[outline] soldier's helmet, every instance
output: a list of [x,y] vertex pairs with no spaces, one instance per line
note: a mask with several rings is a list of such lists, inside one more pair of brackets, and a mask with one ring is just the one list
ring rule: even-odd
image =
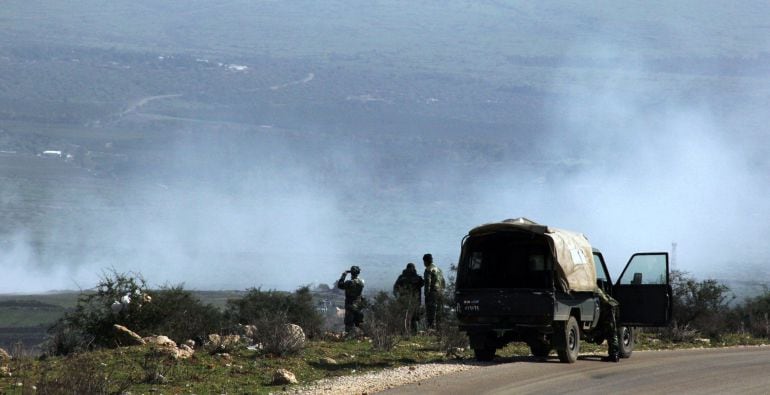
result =
[[427,263],[431,263],[433,262],[433,258],[431,254],[429,253],[423,255],[423,261]]
[[355,266],[351,266],[350,271],[353,274],[360,274],[361,270],[359,267],[354,265]]
[[415,264],[410,262],[406,265],[406,269],[409,271],[416,271],[416,269]]

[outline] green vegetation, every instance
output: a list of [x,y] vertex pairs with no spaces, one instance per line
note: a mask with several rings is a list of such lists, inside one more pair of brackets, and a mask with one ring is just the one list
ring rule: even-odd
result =
[[[61,357],[50,357],[43,359],[22,358],[14,359],[9,366],[14,376],[0,378],[0,392],[21,393],[23,387],[28,391],[34,384],[38,389],[38,393],[56,393],[56,389],[87,393],[114,393],[125,390],[135,393],[159,392],[165,393],[265,393],[280,391],[282,386],[271,385],[273,373],[277,368],[285,368],[294,373],[300,382],[305,384],[318,379],[365,372],[377,369],[421,363],[447,361],[445,354],[439,350],[433,337],[422,336],[403,341],[388,352],[374,350],[369,342],[360,340],[340,341],[315,340],[309,343],[299,354],[282,357],[275,357],[244,349],[223,356],[197,352],[192,358],[185,360],[174,360],[153,355],[151,348],[147,346],[137,346],[114,349],[107,349]],[[153,382],[147,378],[157,371],[165,378],[160,382]],[[338,364],[331,365],[321,362],[321,358],[333,358]],[[22,387],[16,387],[17,383],[22,383]]]
[[[241,298],[228,300],[227,308],[224,312],[210,304],[205,304],[181,286],[166,287],[152,291],[147,289],[146,282],[140,274],[113,272],[104,275],[94,291],[81,293],[74,309],[63,316],[51,327],[47,350],[50,355],[63,355],[121,345],[121,334],[115,331],[114,325],[120,325],[142,335],[163,335],[180,344],[186,340],[195,339],[200,343],[210,334],[228,334],[240,325],[256,325],[257,333],[265,337],[269,333],[278,333],[288,323],[297,323],[310,338],[322,334],[323,318],[315,309],[309,288],[303,287],[292,293],[252,289]],[[281,348],[284,338],[280,334],[275,337],[275,343],[264,340],[265,347],[276,345],[268,350],[284,355],[288,350]]]
[[728,286],[713,279],[697,280],[688,273],[674,270],[671,274],[673,297],[673,317],[670,327],[657,331],[666,339],[673,342],[692,342],[695,338],[708,339],[716,344],[728,343],[747,341],[752,337],[767,338],[769,333],[767,316],[770,311],[770,306],[767,302],[770,297],[770,291],[765,291],[763,295],[747,299],[739,303],[733,303],[735,298]]
[[312,338],[321,334],[323,330],[323,318],[315,308],[309,287],[301,287],[295,293],[290,293],[271,290],[252,289],[240,298],[228,301],[225,317],[233,323],[244,324],[252,324],[256,322],[260,322],[277,314],[281,314],[281,320],[290,323],[294,323],[302,327],[306,335]]
[[[166,393],[268,393],[283,390],[283,385],[273,384],[273,374],[279,367],[295,373],[300,386],[322,378],[354,374],[391,367],[432,362],[453,363],[474,363],[464,335],[458,332],[451,310],[445,309],[437,332],[410,334],[404,324],[403,305],[383,291],[369,298],[363,334],[343,339],[336,332],[324,331],[329,325],[314,307],[314,292],[305,286],[292,293],[256,289],[233,293],[235,297],[227,300],[223,309],[216,308],[179,286],[147,291],[142,275],[112,272],[104,276],[94,291],[80,294],[75,305],[53,326],[48,353],[38,357],[27,354],[20,344],[10,350],[13,358],[0,364],[11,374],[0,377],[0,391],[7,393],[25,393],[35,386],[38,393],[57,393],[64,391],[83,393],[157,392]],[[767,320],[770,292],[730,307],[729,288],[713,280],[696,281],[686,273],[675,272],[673,284],[675,299],[674,321],[669,328],[638,330],[635,350],[651,350],[768,344]],[[111,329],[113,323],[123,324],[143,335],[164,334],[181,343],[194,337],[197,343],[195,353],[189,358],[179,358],[163,352],[160,345],[118,347]],[[242,325],[254,325],[255,330],[250,341],[241,341],[224,348],[208,346],[207,333],[226,335],[244,330]],[[529,346],[514,342],[497,352],[496,362],[531,360]],[[26,298],[0,300],[0,308],[48,309],[56,305]],[[284,329],[287,323],[297,323],[311,336],[301,345],[287,343]],[[606,345],[583,343],[580,350],[587,359],[605,355]],[[122,310],[116,312],[111,304],[124,295],[151,295],[151,300],[136,297]],[[329,293],[328,286],[322,286],[317,292]],[[262,347],[246,347],[252,341]],[[452,292],[450,275],[448,293]]]
[[65,309],[61,306],[45,303],[35,300],[4,300],[0,302],[0,320],[5,328],[12,327],[14,328],[34,326],[55,321],[64,313]]

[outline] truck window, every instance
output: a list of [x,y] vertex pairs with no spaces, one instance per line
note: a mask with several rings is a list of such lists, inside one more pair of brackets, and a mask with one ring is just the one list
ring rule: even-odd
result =
[[594,261],[595,265],[596,276],[597,280],[608,281],[602,265],[602,261],[601,257],[597,254],[593,254]]
[[514,233],[487,235],[471,238],[467,240],[458,270],[457,282],[459,287],[464,288],[553,288],[553,258],[544,238],[534,238],[529,235]]
[[664,255],[635,255],[632,260],[628,265],[621,278],[619,284],[641,285],[644,284],[667,284],[667,268]]

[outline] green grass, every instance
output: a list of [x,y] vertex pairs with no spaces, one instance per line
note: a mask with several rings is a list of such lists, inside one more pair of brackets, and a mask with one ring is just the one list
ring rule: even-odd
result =
[[72,292],[37,294],[22,295],[20,294],[0,294],[0,306],[9,301],[36,302],[50,306],[57,306],[63,308],[74,308],[76,305],[79,292],[72,291]]
[[[0,379],[0,392],[20,393],[19,382],[28,388],[34,385],[40,388],[93,388],[104,386],[111,391],[126,390],[136,393],[159,391],[163,393],[266,393],[278,391],[282,388],[270,385],[273,372],[280,367],[293,372],[302,385],[323,378],[354,374],[386,368],[413,364],[446,361],[444,353],[439,350],[434,338],[422,336],[402,341],[394,350],[387,352],[374,350],[368,341],[314,341],[298,355],[281,358],[261,355],[254,351],[243,349],[232,354],[230,359],[214,356],[198,351],[192,359],[175,361],[169,359],[153,357],[149,347],[141,346],[110,350],[102,350],[71,357],[51,357],[41,360],[26,358],[16,359],[10,364],[14,376]],[[156,371],[165,377],[165,383],[153,383],[146,379]],[[318,361],[326,356],[337,360],[338,365],[324,365]]]
[[0,307],[0,322],[4,328],[30,327],[54,323],[57,320],[63,315],[64,310],[50,309],[27,311],[14,308],[8,308]]
[[31,295],[0,295],[0,328],[15,328],[46,327],[52,324],[62,316],[70,308],[74,308],[77,298],[77,293],[65,293],[61,294]]

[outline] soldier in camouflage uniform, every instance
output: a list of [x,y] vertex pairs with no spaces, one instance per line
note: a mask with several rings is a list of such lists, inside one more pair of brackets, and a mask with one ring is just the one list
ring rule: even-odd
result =
[[437,266],[433,264],[433,259],[431,254],[424,254],[423,261],[425,266],[424,277],[424,288],[426,316],[426,321],[428,329],[434,329],[440,315],[440,311],[443,306],[443,294],[445,282],[442,272]]
[[602,361],[611,362],[620,362],[618,330],[617,332],[616,318],[619,302],[607,294],[600,288],[598,288],[598,295],[600,299],[600,307],[601,311],[600,316],[600,321],[599,325],[603,328],[604,333],[608,335],[607,341],[608,345],[608,356],[603,358]]
[[410,262],[398,277],[393,288],[393,292],[401,305],[406,308],[406,313],[410,323],[407,329],[411,332],[415,332],[420,318],[421,296],[421,289],[424,284],[424,279],[417,274],[415,265]]
[[[352,331],[354,326],[359,328],[363,320],[363,302],[362,293],[364,286],[364,280],[358,277],[361,271],[358,266],[351,266],[350,270],[343,272],[337,283],[337,287],[345,291],[345,319],[344,317],[345,330],[348,334]],[[351,273],[351,279],[346,281],[346,274]]]

